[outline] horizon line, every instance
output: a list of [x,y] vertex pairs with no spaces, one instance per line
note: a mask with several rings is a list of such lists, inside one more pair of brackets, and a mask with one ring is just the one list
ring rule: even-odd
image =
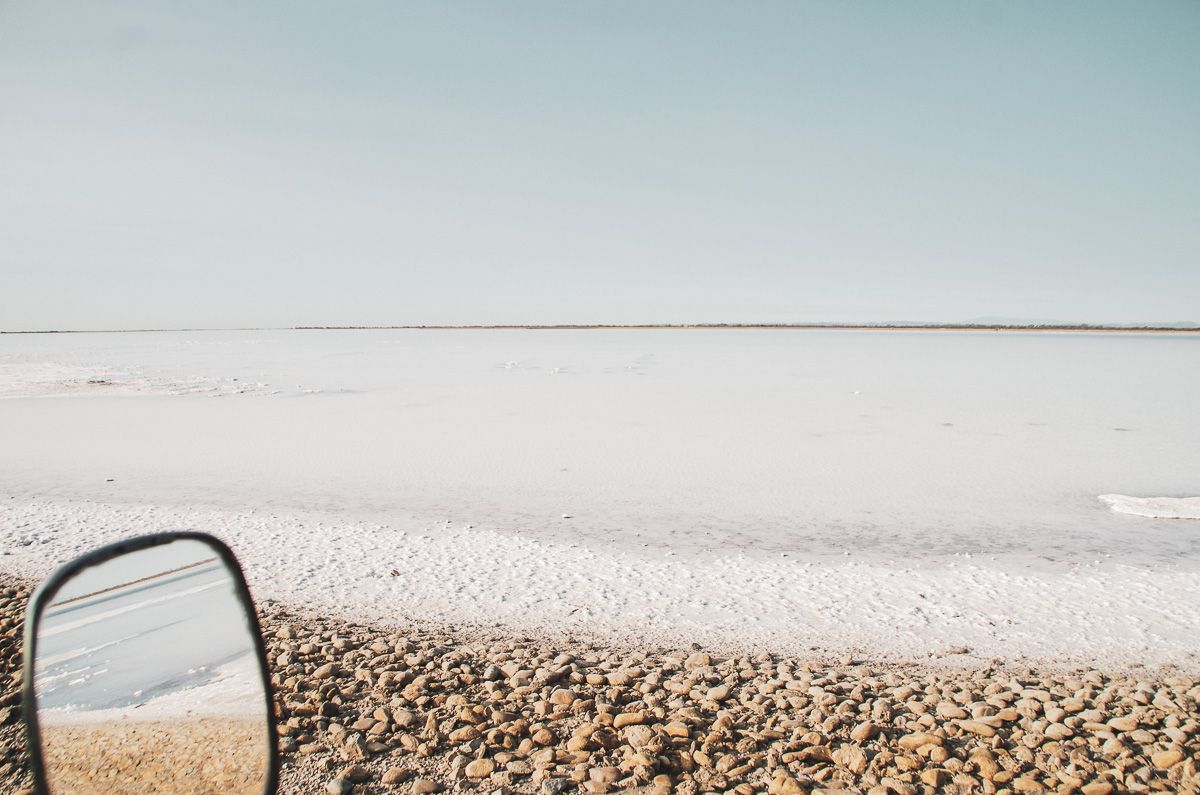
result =
[[1059,323],[882,322],[877,323],[664,323],[604,324],[446,324],[318,325],[243,327],[192,327],[170,328],[0,330],[0,334],[174,333],[183,332],[260,331],[408,330],[670,330],[736,329],[851,330],[915,330],[1076,331],[1121,332],[1200,332],[1200,324],[1189,322],[1175,324]]

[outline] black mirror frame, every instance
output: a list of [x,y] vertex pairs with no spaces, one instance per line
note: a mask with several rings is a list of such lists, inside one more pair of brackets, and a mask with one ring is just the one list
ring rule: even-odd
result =
[[274,795],[277,789],[280,762],[276,739],[276,718],[265,645],[260,622],[241,567],[231,549],[220,540],[208,534],[192,531],[180,531],[153,534],[126,539],[98,548],[59,567],[34,591],[28,603],[25,620],[22,680],[22,709],[25,720],[28,751],[36,795],[51,795],[46,779],[33,682],[33,664],[36,654],[36,624],[44,609],[67,581],[85,569],[98,565],[118,556],[182,540],[200,541],[211,547],[227,567],[234,582],[237,596],[247,615],[261,674],[265,703],[268,756],[269,760],[263,795]]

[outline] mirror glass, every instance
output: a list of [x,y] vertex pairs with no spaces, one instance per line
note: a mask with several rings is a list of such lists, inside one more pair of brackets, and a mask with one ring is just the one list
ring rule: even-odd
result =
[[135,793],[209,793],[262,795],[268,774],[270,731],[267,702],[255,641],[236,578],[213,547],[201,541],[185,539],[120,555],[83,570],[63,583],[37,616],[33,682],[46,782],[51,795]]

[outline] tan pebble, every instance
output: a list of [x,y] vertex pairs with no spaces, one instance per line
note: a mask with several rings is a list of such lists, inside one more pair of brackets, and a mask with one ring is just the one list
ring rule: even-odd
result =
[[1110,719],[1106,725],[1116,731],[1123,732],[1130,732],[1136,730],[1139,724],[1137,719],[1132,716],[1127,716]]
[[977,767],[980,774],[985,779],[990,780],[994,778],[1000,769],[994,755],[989,749],[983,748],[979,748],[972,752],[968,760]]
[[1094,782],[1084,785],[1081,789],[1082,795],[1111,795],[1114,790],[1114,786],[1108,782]]
[[877,725],[870,721],[864,721],[855,726],[850,733],[851,739],[861,743],[871,739],[878,731]]
[[936,788],[940,788],[945,782],[949,776],[946,770],[938,768],[924,769],[920,774],[921,781],[927,785]]
[[922,732],[910,734],[899,738],[898,745],[905,750],[912,750],[925,745],[942,745],[944,741],[941,737],[933,734]]
[[433,780],[426,778],[417,778],[412,785],[412,792],[416,795],[429,795],[442,791],[442,786]]
[[549,699],[552,704],[560,706],[569,706],[575,701],[577,697],[575,693],[568,689],[559,688],[553,691]]
[[693,670],[711,665],[711,657],[707,653],[697,652],[690,655],[684,662],[684,668],[687,670]]
[[479,738],[482,734],[476,726],[472,725],[468,725],[452,731],[449,735],[449,741],[456,743],[460,743],[467,742]]
[[832,755],[832,760],[840,766],[845,768],[855,775],[861,775],[866,769],[868,762],[866,754],[859,745],[848,744],[840,746]]
[[965,731],[985,737],[992,737],[997,733],[994,727],[980,721],[959,721],[957,725]]
[[539,745],[546,746],[553,744],[556,740],[554,732],[547,728],[543,728],[534,734],[532,738],[535,743]]
[[722,684],[709,689],[706,694],[708,699],[712,701],[719,702],[723,701],[729,697],[730,689],[727,685]]
[[522,760],[513,760],[506,763],[506,770],[513,775],[523,776],[530,775],[533,771],[532,765],[528,761]]
[[332,663],[327,663],[316,669],[313,673],[313,678],[320,680],[328,679],[334,676],[337,672],[336,666]]
[[626,742],[632,747],[636,749],[643,748],[649,744],[654,737],[654,731],[647,726],[641,725],[635,725],[628,728],[625,734]]
[[1152,753],[1151,760],[1155,767],[1164,770],[1168,769],[1184,760],[1184,752],[1176,748]]
[[467,764],[465,768],[466,775],[470,778],[484,778],[491,775],[495,768],[495,762],[491,759],[483,758],[481,759],[476,759]]
[[381,783],[388,786],[394,785],[403,782],[409,775],[407,771],[402,768],[397,767],[393,767],[385,771],[381,778]]
[[617,729],[627,726],[642,724],[646,722],[646,712],[640,710],[635,712],[621,713],[615,716],[612,726]]
[[370,771],[365,767],[361,765],[352,765],[344,768],[337,776],[355,783],[361,783],[367,781],[371,775]]
[[690,735],[689,727],[684,723],[678,721],[674,721],[665,725],[664,728],[668,736],[680,738],[688,738]]
[[631,681],[630,675],[625,671],[618,670],[608,674],[605,677],[608,684],[612,686],[627,686]]
[[1071,729],[1060,723],[1054,723],[1046,727],[1044,733],[1046,737],[1052,740],[1060,741],[1071,737],[1075,734]]
[[602,767],[595,767],[588,770],[588,779],[593,782],[606,785],[614,784],[620,777],[620,770],[614,766],[606,766]]
[[774,778],[768,786],[768,795],[806,795],[807,790],[792,777],[785,774]]

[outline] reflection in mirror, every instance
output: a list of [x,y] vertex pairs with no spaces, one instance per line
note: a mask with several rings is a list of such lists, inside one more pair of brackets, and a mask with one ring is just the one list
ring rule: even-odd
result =
[[183,539],[118,556],[83,570],[65,582],[38,616],[33,679],[46,781],[51,795],[78,795],[151,792],[262,795],[269,769],[269,722],[256,644],[235,578],[214,548],[198,540]]

